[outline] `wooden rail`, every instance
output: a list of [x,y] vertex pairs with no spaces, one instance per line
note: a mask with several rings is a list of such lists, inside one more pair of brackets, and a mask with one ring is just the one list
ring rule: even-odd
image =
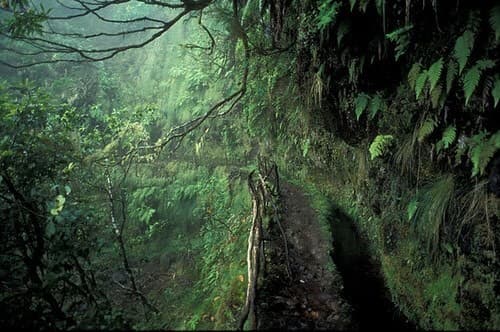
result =
[[[278,206],[280,187],[279,176],[277,166],[275,163],[263,158],[259,158],[258,163],[258,172],[252,171],[248,177],[248,184],[252,200],[252,222],[248,239],[247,259],[248,275],[248,280],[245,303],[243,309],[238,325],[238,329],[242,331],[247,319],[249,322],[249,329],[255,330],[257,325],[257,320],[255,306],[259,278],[264,269],[265,264],[263,234],[263,220],[267,219],[277,221],[285,244],[285,251],[288,252],[287,242],[284,231],[279,221]],[[287,258],[287,274],[291,276],[289,267]]]

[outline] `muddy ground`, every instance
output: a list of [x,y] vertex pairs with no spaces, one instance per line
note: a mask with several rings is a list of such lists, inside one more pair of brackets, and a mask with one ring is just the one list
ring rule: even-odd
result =
[[289,261],[291,276],[287,273],[286,254],[281,233],[277,224],[271,224],[268,234],[264,234],[266,238],[265,244],[266,260],[263,277],[260,283],[256,306],[258,323],[258,329],[328,329],[340,330],[357,328],[351,317],[352,309],[342,297],[342,279],[333,265],[329,250],[331,246],[331,240],[321,230],[314,211],[310,206],[308,198],[295,186],[284,183],[281,192],[281,205],[282,209],[281,224],[285,232],[288,243]]

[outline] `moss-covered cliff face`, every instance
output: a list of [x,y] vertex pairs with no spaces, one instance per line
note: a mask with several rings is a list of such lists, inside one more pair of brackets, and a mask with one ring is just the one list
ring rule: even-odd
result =
[[[500,81],[499,72],[500,6],[493,2],[381,1],[329,1],[276,2],[283,15],[278,42],[296,41],[291,57],[282,54],[274,63],[293,63],[294,78],[287,82],[274,85],[272,109],[283,132],[277,137],[278,145],[274,153],[288,173],[307,182],[311,182],[351,213],[370,242],[373,256],[380,261],[385,279],[394,300],[401,310],[422,328],[443,329],[500,329],[500,305],[498,295],[499,200],[495,194],[495,157],[500,147],[499,115]],[[269,127],[267,133],[275,137]],[[281,98],[291,95],[299,98]]]

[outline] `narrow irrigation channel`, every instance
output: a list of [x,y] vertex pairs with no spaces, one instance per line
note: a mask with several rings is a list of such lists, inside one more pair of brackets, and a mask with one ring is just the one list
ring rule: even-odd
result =
[[391,301],[378,265],[369,257],[367,243],[360,235],[352,219],[339,208],[333,207],[331,211],[330,220],[333,237],[333,249],[332,257],[342,277],[344,285],[343,295],[353,308],[353,320],[360,330],[402,330],[416,330],[415,326],[399,311]]

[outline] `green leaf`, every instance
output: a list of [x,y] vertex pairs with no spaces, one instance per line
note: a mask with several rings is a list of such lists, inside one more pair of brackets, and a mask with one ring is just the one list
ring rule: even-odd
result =
[[357,97],[355,101],[355,110],[356,118],[359,122],[359,119],[366,108],[368,104],[369,100],[369,96],[363,93],[360,93]]
[[481,75],[481,72],[478,66],[474,66],[468,71],[467,71],[464,77],[463,82],[463,88],[466,100],[465,103],[467,105],[470,99],[470,98],[477,87],[479,83]]
[[425,139],[427,137],[433,132],[437,125],[436,121],[431,118],[427,118],[424,122],[419,129],[418,132],[417,138],[419,143],[422,143]]
[[408,82],[412,90],[416,89],[415,88],[416,81],[421,71],[421,64],[417,62],[413,64],[408,74],[407,79],[408,77]]
[[54,222],[51,220],[49,220],[46,226],[45,231],[46,236],[50,238],[51,237],[56,233],[56,228]]
[[486,132],[483,132],[472,137],[471,140],[473,144],[471,150],[471,154],[470,158],[473,164],[472,177],[479,175],[483,175],[489,162],[500,147],[500,131],[498,131],[488,139],[486,139]]
[[454,51],[454,55],[459,65],[459,73],[460,75],[466,65],[472,49],[474,44],[474,34],[470,30],[466,30],[456,41]]
[[310,140],[309,138],[305,140],[303,146],[303,157],[306,157],[308,153],[310,146]]
[[498,103],[500,99],[500,76],[496,76],[492,91],[492,95],[494,100],[494,107],[497,107]]
[[410,43],[409,34],[410,31],[413,27],[413,25],[409,25],[395,30],[390,33],[386,34],[386,38],[392,42],[396,44],[395,50],[396,52],[395,56],[396,62],[403,55],[405,54]]
[[411,200],[407,207],[407,210],[408,220],[411,221],[415,215],[418,206],[418,202],[415,198]]
[[481,78],[481,73],[482,75],[483,70],[492,68],[496,65],[494,61],[487,59],[482,60],[478,60],[474,66],[467,71],[463,79],[463,88],[466,100],[464,105],[467,105],[473,93],[477,87]]
[[456,138],[456,127],[454,126],[448,126],[443,133],[442,138],[437,144],[436,144],[438,152],[442,150],[446,150],[447,149],[452,145]]
[[442,70],[443,64],[443,58],[440,58],[440,59],[433,63],[428,70],[428,77],[430,84],[430,92],[432,92],[440,78]]
[[495,34],[495,40],[497,43],[500,39],[500,4],[497,4],[490,10],[490,14],[489,21],[492,28]]
[[55,199],[54,206],[50,211],[51,215],[57,216],[62,210],[64,206],[65,201],[66,201],[65,197],[61,195],[57,195]]
[[353,11],[354,7],[356,4],[357,0],[349,0],[350,4],[350,10]]
[[453,82],[457,74],[457,64],[451,58],[448,63],[447,69],[446,80],[446,93],[449,93],[452,87]]
[[335,23],[341,4],[340,2],[329,0],[322,2],[319,8],[319,13],[317,17],[317,28],[322,31],[326,28],[331,24]]
[[337,46],[340,46],[341,42],[347,33],[350,31],[351,27],[350,21],[346,20],[344,20],[340,22],[337,30]]
[[372,160],[384,154],[385,153],[387,148],[391,143],[393,139],[393,135],[379,135],[374,138],[374,139],[369,148],[369,151],[371,156],[371,160]]
[[436,88],[431,92],[431,100],[432,106],[433,108],[437,108],[441,105],[440,101],[441,102],[444,100],[440,97],[442,97],[442,89],[441,84],[438,84]]
[[385,110],[387,106],[384,99],[378,94],[375,94],[372,98],[369,105],[370,114],[369,115],[369,119],[371,120],[375,117],[379,110]]
[[424,87],[426,82],[428,78],[427,71],[425,70],[421,72],[416,81],[415,87],[416,99],[418,100]]

